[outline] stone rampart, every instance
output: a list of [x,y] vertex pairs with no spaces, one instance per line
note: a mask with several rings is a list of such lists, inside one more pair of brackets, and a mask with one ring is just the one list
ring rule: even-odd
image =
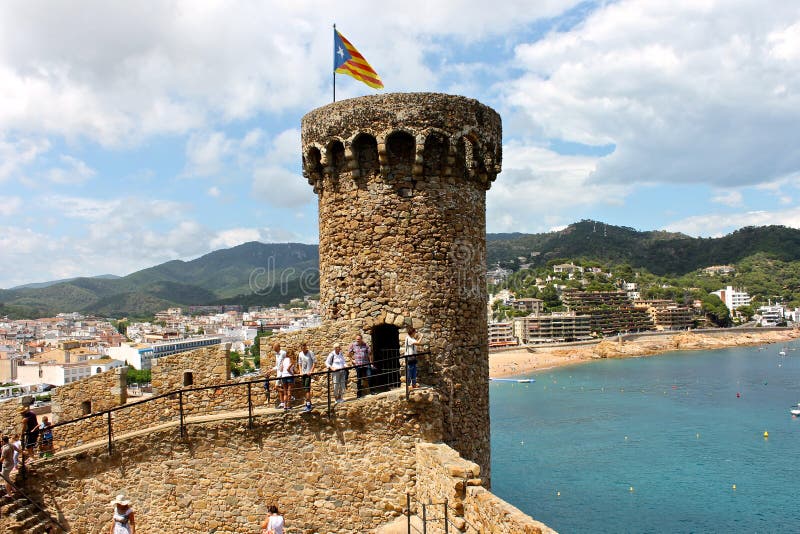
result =
[[202,532],[255,533],[270,504],[276,504],[285,515],[291,533],[363,533],[402,513],[408,492],[414,492],[417,442],[441,440],[442,406],[435,391],[416,390],[408,401],[398,390],[339,405],[331,419],[318,413],[304,414],[297,411],[257,417],[253,429],[249,431],[246,418],[188,424],[186,437],[181,439],[176,426],[146,433],[143,437],[116,440],[112,456],[102,446],[78,453],[68,453],[31,464],[31,475],[23,488],[67,523],[73,532],[94,533],[107,532],[111,513],[110,500],[123,491],[133,500],[139,532],[165,532],[184,534]]
[[[448,503],[449,531],[476,533],[511,534],[550,534],[554,531],[493,494],[482,486],[483,482],[480,477],[480,468],[476,463],[465,460],[454,450],[445,444],[419,443],[416,449],[416,466],[417,474],[416,497],[417,503],[433,503],[430,507],[431,515],[443,517],[443,503]],[[437,521],[427,524],[427,533],[438,534],[444,532],[443,522]]]
[[102,411],[125,404],[127,397],[127,390],[126,383],[127,367],[120,367],[68,384],[55,388],[51,396],[51,408],[54,422],[76,419],[90,413]]
[[20,422],[19,409],[21,405],[19,399],[13,398],[0,402],[0,430],[0,434],[12,436],[20,431]]
[[193,350],[159,358],[153,359],[151,370],[151,383],[154,394],[164,393],[186,387],[212,385],[223,383],[230,380],[231,370],[229,355],[230,351],[230,344],[220,345]]

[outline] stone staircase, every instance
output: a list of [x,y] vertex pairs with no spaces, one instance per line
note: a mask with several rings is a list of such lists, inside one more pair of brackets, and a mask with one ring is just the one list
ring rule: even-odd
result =
[[60,528],[51,522],[49,517],[27,498],[21,495],[13,496],[3,495],[0,499],[0,514],[4,519],[2,522],[7,533],[12,534],[39,534],[47,532],[47,527],[52,525],[52,533],[62,532]]

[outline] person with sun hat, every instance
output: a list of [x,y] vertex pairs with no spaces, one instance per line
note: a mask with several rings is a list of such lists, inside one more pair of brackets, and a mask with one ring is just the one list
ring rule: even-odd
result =
[[110,534],[135,534],[135,522],[134,515],[130,500],[124,494],[120,494],[110,503],[114,508],[114,514],[110,529]]

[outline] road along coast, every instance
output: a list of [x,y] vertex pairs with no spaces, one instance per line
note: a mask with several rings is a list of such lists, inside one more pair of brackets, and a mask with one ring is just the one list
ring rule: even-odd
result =
[[[751,329],[743,332],[732,329],[706,330],[699,332],[687,332],[640,334],[623,338],[609,338],[593,342],[576,344],[539,345],[498,352],[491,352],[489,356],[490,370],[490,377],[495,378],[513,376],[605,358],[621,358],[650,356],[678,350],[708,350],[728,347],[787,343],[800,337],[800,329],[769,330]],[[800,351],[788,353],[800,356]]]

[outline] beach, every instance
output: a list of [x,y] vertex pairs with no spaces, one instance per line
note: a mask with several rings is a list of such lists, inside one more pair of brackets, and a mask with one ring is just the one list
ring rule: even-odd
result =
[[490,352],[489,358],[490,368],[490,377],[495,378],[513,376],[605,358],[622,358],[650,356],[678,350],[705,350],[729,347],[787,343],[800,337],[800,329],[796,328],[792,330],[770,331],[753,331],[739,332],[728,329],[709,332],[678,332],[666,335],[658,333],[638,336],[634,339],[620,341],[616,338],[608,338],[592,344],[559,345],[538,345],[527,348]]

